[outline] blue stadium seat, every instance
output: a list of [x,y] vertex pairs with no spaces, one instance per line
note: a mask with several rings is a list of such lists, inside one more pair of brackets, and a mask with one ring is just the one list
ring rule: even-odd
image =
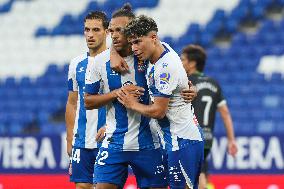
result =
[[45,36],[49,34],[49,30],[47,28],[43,27],[39,27],[36,32],[35,35],[37,37]]
[[10,0],[5,3],[6,4],[0,5],[0,13],[5,13],[9,12],[12,6],[15,1],[16,0]]
[[259,122],[256,128],[257,132],[263,134],[271,134],[276,132],[276,126],[273,121],[269,120],[270,121],[266,120],[263,120],[259,121]]
[[200,34],[200,41],[199,41],[202,46],[207,47],[211,45],[212,43],[213,38],[214,40],[214,35],[212,33],[206,32],[204,32]]
[[28,77],[25,77],[21,78],[21,79],[19,83],[20,88],[21,87],[20,89],[27,88],[31,88],[32,86],[32,82],[30,78]]
[[130,2],[132,5],[134,10],[138,8],[144,7],[148,7],[149,8],[157,6],[157,5],[159,1],[157,0],[146,0],[140,1],[132,0],[128,1],[124,0],[122,1],[118,1],[106,0],[103,4],[98,2],[94,1],[89,2],[89,3],[85,10],[78,15],[74,16],[70,14],[67,14],[63,16],[59,24],[53,28],[49,31],[46,30],[45,27],[40,26],[35,33],[35,37],[40,37],[46,35],[56,36],[59,35],[83,35],[82,24],[84,19],[86,15],[89,11],[99,10],[103,11],[108,15],[106,16],[111,17],[112,12],[123,5],[125,3]]
[[254,19],[257,20],[261,19],[263,17],[265,13],[265,9],[266,7],[262,5],[256,5],[252,7],[251,14]]
[[17,122],[11,122],[9,128],[8,133],[14,135],[22,134],[23,130],[23,125],[21,123]]
[[42,110],[42,111],[38,113],[37,118],[38,123],[41,125],[47,124],[49,122],[49,118],[50,116],[49,112]]
[[13,88],[17,88],[18,86],[16,81],[14,77],[10,77],[6,78],[6,79],[3,84],[2,87],[7,89],[11,88],[9,89]]
[[66,127],[65,124],[59,123],[45,123],[47,124],[43,124],[40,129],[41,133],[44,134],[61,134],[61,133],[66,131]]
[[195,23],[191,23],[188,28],[186,34],[197,34],[201,32],[201,29],[199,24]]

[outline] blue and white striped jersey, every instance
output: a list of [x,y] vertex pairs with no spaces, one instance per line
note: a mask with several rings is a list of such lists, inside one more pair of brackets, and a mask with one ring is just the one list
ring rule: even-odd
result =
[[74,91],[78,92],[78,96],[77,107],[75,122],[73,133],[74,134],[73,139],[73,146],[83,148],[93,149],[94,148],[98,148],[98,145],[95,139],[97,132],[101,127],[105,125],[105,121],[106,117],[105,108],[90,110],[86,110],[84,106],[84,96],[85,80],[85,76],[87,65],[91,63],[90,60],[95,58],[89,57],[88,53],[83,54],[77,57],[72,60],[69,66],[68,81],[68,87],[69,91]]
[[[116,100],[106,105],[107,118],[106,119],[106,136],[101,147],[109,148],[120,151],[137,151],[147,149],[154,149],[160,147],[156,130],[149,125],[150,119],[134,111],[125,108],[122,104]],[[149,96],[146,78],[145,76],[147,68],[147,64],[138,61],[137,57],[132,55],[125,58],[130,70],[127,74],[122,74],[118,73],[111,69],[110,64],[110,50],[108,49],[95,57],[95,64],[89,64],[87,71],[85,92],[92,94],[98,94],[101,86],[103,86],[103,92],[107,93],[128,84],[133,84],[145,88],[145,94],[140,99],[140,103],[149,104]]]
[[176,52],[172,49],[165,43],[162,43],[165,49],[158,61],[154,64],[149,64],[147,72],[147,80],[150,91],[150,95],[154,97],[163,97],[170,98],[169,106],[166,115],[163,119],[157,121],[161,128],[161,132],[165,143],[165,148],[170,151],[175,151],[180,149],[186,143],[190,140],[202,141],[202,134],[193,110],[191,103],[186,103],[181,96],[181,91],[189,87],[188,84],[188,80],[187,76],[180,59]]

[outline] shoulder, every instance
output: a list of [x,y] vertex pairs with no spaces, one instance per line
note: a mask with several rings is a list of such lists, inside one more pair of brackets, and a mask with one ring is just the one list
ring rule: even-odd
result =
[[196,80],[196,85],[198,89],[203,89],[203,88],[212,90],[213,91],[216,93],[216,92],[221,91],[221,88],[218,82],[213,78],[208,76],[202,75],[203,76],[198,76]]
[[88,58],[87,53],[83,53],[85,54],[82,54],[78,56],[74,57],[76,58],[71,59],[69,66],[69,73],[73,73],[76,72],[76,69],[79,63]]
[[180,72],[180,69],[183,69],[182,63],[181,62],[178,56],[177,58],[176,55],[174,53],[170,52],[168,52],[159,62],[159,69],[164,70],[166,70],[173,73],[176,72]]
[[76,58],[71,59],[70,66],[75,66],[84,60],[88,58],[87,53],[83,53],[85,54],[82,54],[78,56],[74,57]]
[[161,42],[163,46],[165,46],[169,51],[169,53],[170,51],[172,55],[176,56],[176,58],[180,59],[178,53],[168,44],[164,42]]
[[109,48],[99,54],[95,56],[94,60],[96,64],[104,64],[110,60],[110,50]]
[[203,77],[204,79],[205,80],[213,85],[220,87],[219,82],[215,79],[212,77],[204,75]]

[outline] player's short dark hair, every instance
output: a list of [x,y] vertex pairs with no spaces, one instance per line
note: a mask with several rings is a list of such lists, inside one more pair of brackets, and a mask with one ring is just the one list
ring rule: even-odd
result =
[[130,3],[125,3],[127,4],[124,4],[121,8],[117,10],[112,14],[112,18],[121,17],[127,17],[131,20],[135,18],[135,15],[132,10],[132,7]]
[[153,31],[158,32],[158,28],[156,22],[151,18],[144,15],[140,15],[142,16],[139,16],[134,19],[128,24],[124,30],[124,33],[126,37],[134,36],[138,37],[145,36],[150,32]]
[[196,63],[196,67],[199,72],[203,72],[205,65],[207,57],[206,52],[201,46],[197,45],[189,45],[185,47],[184,47],[182,51],[182,55],[183,53],[189,61],[195,61]]
[[106,14],[104,12],[100,11],[92,11],[88,13],[85,17],[84,21],[85,23],[87,19],[98,19],[102,21],[102,26],[103,24],[104,29],[107,29],[109,25],[109,21]]

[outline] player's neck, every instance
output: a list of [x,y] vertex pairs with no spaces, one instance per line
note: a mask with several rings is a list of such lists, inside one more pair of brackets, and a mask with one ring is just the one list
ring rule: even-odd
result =
[[91,49],[89,49],[89,53],[91,57],[94,57],[99,54],[105,50],[106,50],[106,43],[103,44],[103,45],[97,48]]
[[159,42],[157,45],[153,54],[149,59],[152,64],[154,64],[158,61],[165,50],[164,46]]
[[133,53],[131,49],[131,47],[126,47],[128,48],[122,49],[119,51],[118,50],[118,54],[122,57],[126,57],[132,55],[130,54],[134,54]]

